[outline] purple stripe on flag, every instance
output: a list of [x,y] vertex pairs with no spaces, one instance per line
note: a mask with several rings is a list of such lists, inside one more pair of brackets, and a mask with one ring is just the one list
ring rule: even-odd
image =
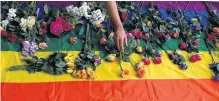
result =
[[[77,5],[81,2],[77,1],[36,1],[40,4],[45,4],[45,3],[52,6],[64,6],[73,5]],[[157,7],[167,9],[169,7],[174,8],[172,9],[176,9],[177,8],[176,3],[176,1],[153,1],[153,4],[159,6]],[[192,4],[193,4],[197,11],[206,11],[206,9],[203,3],[201,2],[203,1],[190,1],[190,4],[188,6],[187,10],[193,10]],[[207,4],[212,8],[218,11],[219,11],[219,2],[208,2]],[[180,9],[183,10],[185,9],[187,4],[189,1],[177,1],[178,4]],[[146,4],[150,1],[143,1],[144,4]],[[136,3],[139,1],[135,1]]]

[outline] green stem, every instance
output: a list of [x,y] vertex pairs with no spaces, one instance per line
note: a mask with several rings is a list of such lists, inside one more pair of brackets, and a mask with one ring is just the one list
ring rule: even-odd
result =
[[131,59],[130,58],[129,56],[128,58],[129,60],[131,65],[135,71],[136,70],[137,70],[133,64]]
[[10,71],[21,70],[25,70],[27,68],[24,68],[28,65],[20,65],[18,66],[12,66],[7,69]]
[[120,52],[120,57],[119,55],[120,59],[119,57],[119,63],[121,71],[123,71],[122,64],[121,66],[122,58],[122,52]]

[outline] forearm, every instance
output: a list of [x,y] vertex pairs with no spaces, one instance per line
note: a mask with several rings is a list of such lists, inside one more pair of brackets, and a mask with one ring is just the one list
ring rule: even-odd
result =
[[123,28],[122,22],[121,22],[118,11],[116,1],[106,1],[105,6],[106,4],[106,9],[110,17],[110,19],[112,23],[113,24],[115,29],[122,28]]

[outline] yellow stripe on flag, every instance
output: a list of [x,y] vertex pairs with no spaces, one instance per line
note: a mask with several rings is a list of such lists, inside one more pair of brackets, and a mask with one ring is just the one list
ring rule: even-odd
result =
[[[181,52],[186,59],[186,61],[188,65],[188,69],[186,70],[180,70],[178,66],[172,63],[164,52],[161,53],[163,53],[162,60],[162,64],[155,64],[151,63],[149,66],[145,66],[146,70],[146,76],[142,79],[188,79],[192,78],[197,79],[208,79],[212,77],[213,75],[212,71],[210,70],[208,65],[212,62],[208,52],[200,52],[202,59],[203,60],[193,63],[189,62],[188,57],[189,59],[189,54],[185,52]],[[20,52],[8,51],[1,51],[1,57],[2,55],[1,64],[1,76],[2,82],[17,82],[21,83],[44,82],[67,81],[81,81],[81,79],[77,79],[70,76],[72,75],[66,74],[56,76],[40,72],[38,72],[34,74],[30,74],[26,71],[21,70],[17,71],[7,71],[7,68],[11,66],[26,64],[20,60],[23,58],[23,57]],[[118,62],[109,63],[102,60],[102,64],[101,65],[97,67],[96,72],[97,76],[97,80],[123,80],[120,76],[121,71]],[[123,68],[126,68],[131,71],[132,76],[131,79],[141,79],[139,78],[138,78],[136,73],[129,63],[123,62],[122,64]],[[37,52],[36,56],[44,58],[53,53],[51,52]],[[132,60],[136,62],[136,63],[141,60],[141,56],[137,54],[132,54],[131,56]],[[75,55],[76,58],[78,53],[78,51],[74,51]],[[217,60],[218,62],[218,57]]]

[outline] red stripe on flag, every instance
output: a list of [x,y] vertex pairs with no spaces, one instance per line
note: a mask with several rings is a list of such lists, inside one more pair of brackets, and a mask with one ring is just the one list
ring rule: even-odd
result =
[[40,83],[2,83],[2,101],[153,101],[210,101],[219,101],[219,83],[214,82],[211,80],[204,79],[200,80],[194,79],[182,79],[178,80],[174,79],[168,79],[164,80],[132,80],[110,81],[80,81],[62,82]]

